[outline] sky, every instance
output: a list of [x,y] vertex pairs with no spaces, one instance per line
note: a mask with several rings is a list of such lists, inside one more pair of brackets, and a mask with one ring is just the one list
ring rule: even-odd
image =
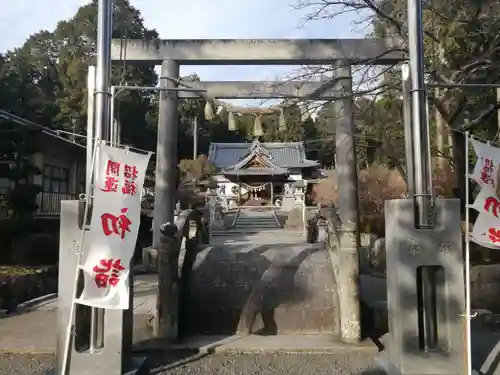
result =
[[[292,5],[297,4],[297,0],[147,0],[130,0],[132,5],[141,11],[146,27],[157,29],[162,39],[233,38],[237,39],[282,38],[352,38],[363,37],[364,31],[354,24],[355,16],[345,15],[333,21],[313,21],[302,26],[305,13],[294,9]],[[0,0],[0,4],[5,3],[0,14],[0,53],[19,46],[32,34],[44,29],[51,31],[56,27],[58,21],[71,18],[80,6],[87,4],[90,0],[18,0],[14,1]],[[181,66],[181,76],[197,73],[203,81],[228,80],[272,80],[280,78],[297,68],[291,67],[267,66]]]

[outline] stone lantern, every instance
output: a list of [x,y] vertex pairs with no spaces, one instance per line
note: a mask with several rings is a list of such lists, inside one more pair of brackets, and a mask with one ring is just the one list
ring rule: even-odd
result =
[[295,204],[299,204],[301,205],[305,204],[305,193],[306,185],[305,181],[301,180],[294,183],[294,192]]

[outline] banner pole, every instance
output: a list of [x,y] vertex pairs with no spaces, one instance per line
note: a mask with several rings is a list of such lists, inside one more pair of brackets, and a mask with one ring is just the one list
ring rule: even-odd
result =
[[[87,221],[89,210],[89,201],[91,198],[92,184],[90,184],[87,189],[87,194],[85,202],[83,221],[81,236],[79,246],[74,279],[72,304],[70,308],[69,319],[65,336],[64,351],[60,375],[65,375],[69,373],[68,364],[70,356],[72,338],[74,325],[74,321],[76,306],[76,301],[80,268],[83,252],[83,248],[85,236],[85,226]],[[97,139],[94,149],[94,153],[92,159],[91,170],[90,177],[94,176],[97,150],[100,148],[100,143]]]
[[466,367],[467,365],[466,373],[471,374],[472,369],[471,346],[471,308],[470,285],[470,229],[469,206],[469,192],[470,188],[469,173],[469,134],[468,130],[465,134],[465,176],[466,181],[465,186],[465,261],[465,293],[466,310],[465,314],[466,324]]

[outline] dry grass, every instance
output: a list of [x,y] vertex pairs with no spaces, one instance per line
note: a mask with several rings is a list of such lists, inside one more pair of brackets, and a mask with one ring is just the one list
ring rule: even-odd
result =
[[[360,224],[362,231],[383,235],[385,230],[384,221],[384,200],[397,199],[408,197],[407,186],[402,176],[397,170],[388,168],[383,166],[378,166],[358,171],[358,187],[360,218]],[[328,177],[319,183],[314,185],[312,191],[312,198],[316,204],[329,204],[333,202],[338,205],[337,175],[334,169],[325,172]],[[455,183],[454,173],[449,169],[444,170],[435,170],[433,174],[433,186],[437,196],[442,197],[451,197]]]
[[[373,167],[359,172],[360,231],[367,233],[373,233],[380,237],[385,237],[385,224],[383,208],[385,200],[407,197],[406,184],[398,171],[382,167]],[[313,186],[313,198],[317,203],[326,204],[333,202],[338,205],[337,177],[335,171],[327,171],[328,178]],[[433,187],[437,197],[449,198],[453,197],[453,190],[456,185],[455,175],[450,168],[433,170]],[[471,265],[500,263],[500,252],[482,247],[471,242]],[[465,222],[462,221],[462,233],[465,234]]]
[[33,267],[11,266],[0,266],[0,277],[3,276],[21,276],[33,274],[41,273],[47,268],[45,267]]
[[[399,172],[382,167],[373,167],[371,168],[359,171],[358,176],[358,188],[360,213],[366,215],[381,214],[383,211],[384,200],[388,199],[403,198],[406,193],[406,185]],[[328,177],[313,187],[313,199],[318,204],[328,204],[332,202],[338,205],[337,175],[335,170],[331,170],[326,173]]]

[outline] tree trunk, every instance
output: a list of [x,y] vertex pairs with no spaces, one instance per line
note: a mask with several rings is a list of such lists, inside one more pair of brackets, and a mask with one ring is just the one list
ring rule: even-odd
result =
[[463,214],[465,211],[465,187],[466,181],[465,170],[466,164],[465,151],[465,137],[463,133],[455,131],[452,131],[453,146],[453,155],[456,178],[455,196],[460,199],[462,212]]

